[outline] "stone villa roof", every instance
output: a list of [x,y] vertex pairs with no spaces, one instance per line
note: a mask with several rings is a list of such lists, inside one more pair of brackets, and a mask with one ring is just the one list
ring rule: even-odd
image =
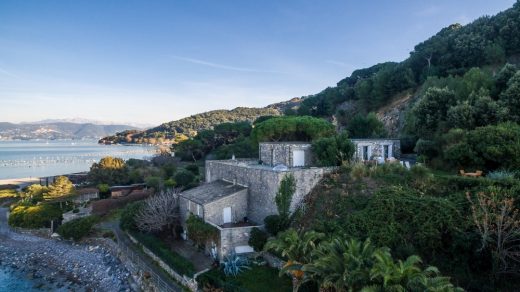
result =
[[229,196],[248,188],[221,180],[217,180],[212,182],[203,184],[195,188],[183,192],[179,195],[185,198],[196,203],[204,205],[211,202],[216,201],[227,196]]

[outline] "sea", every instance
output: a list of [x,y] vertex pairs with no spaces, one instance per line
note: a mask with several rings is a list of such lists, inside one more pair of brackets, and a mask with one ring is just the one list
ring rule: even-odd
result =
[[102,158],[107,156],[118,157],[125,159],[134,158],[141,159],[151,158],[157,151],[156,147],[145,145],[104,145],[98,144],[96,140],[25,140],[23,141],[0,141],[0,179],[29,178],[34,178],[88,171],[93,163],[98,161]]
[[41,284],[40,284],[25,277],[18,272],[8,268],[0,266],[0,292],[17,291],[41,291]]

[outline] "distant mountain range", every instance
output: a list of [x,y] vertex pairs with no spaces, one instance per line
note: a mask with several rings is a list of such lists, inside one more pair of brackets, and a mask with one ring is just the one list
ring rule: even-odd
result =
[[143,129],[150,128],[156,126],[153,124],[140,123],[132,122],[128,122],[120,123],[122,122],[105,121],[89,119],[81,118],[66,118],[62,119],[46,119],[38,121],[26,122],[22,122],[19,124],[43,124],[66,123],[83,124],[106,125],[129,125],[133,127]]
[[32,123],[22,123],[18,124],[6,122],[0,122],[0,139],[4,140],[23,139],[21,140],[42,139],[98,139],[105,136],[112,135],[121,131],[131,129],[135,130],[139,128],[128,125],[103,125],[90,123],[54,122],[49,120]]

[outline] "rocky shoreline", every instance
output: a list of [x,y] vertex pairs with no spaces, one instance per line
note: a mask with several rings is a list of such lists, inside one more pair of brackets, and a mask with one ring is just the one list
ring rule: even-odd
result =
[[[34,282],[34,287],[40,290],[57,291],[135,291],[130,284],[131,275],[114,254],[115,245],[107,239],[101,239],[82,244],[43,238],[28,234],[22,234],[11,231],[3,225],[0,229],[0,267],[14,272]],[[5,222],[0,221],[0,225]]]

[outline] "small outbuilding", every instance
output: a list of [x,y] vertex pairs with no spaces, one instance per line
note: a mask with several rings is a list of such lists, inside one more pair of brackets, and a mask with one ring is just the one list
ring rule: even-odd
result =
[[401,148],[399,139],[350,139],[355,146],[355,150],[354,159],[360,161],[364,161],[379,160],[386,161],[394,159],[399,159],[401,155]]
[[311,144],[306,142],[263,142],[259,144],[259,158],[263,165],[274,166],[282,164],[288,167],[308,167],[313,165],[313,158]]

